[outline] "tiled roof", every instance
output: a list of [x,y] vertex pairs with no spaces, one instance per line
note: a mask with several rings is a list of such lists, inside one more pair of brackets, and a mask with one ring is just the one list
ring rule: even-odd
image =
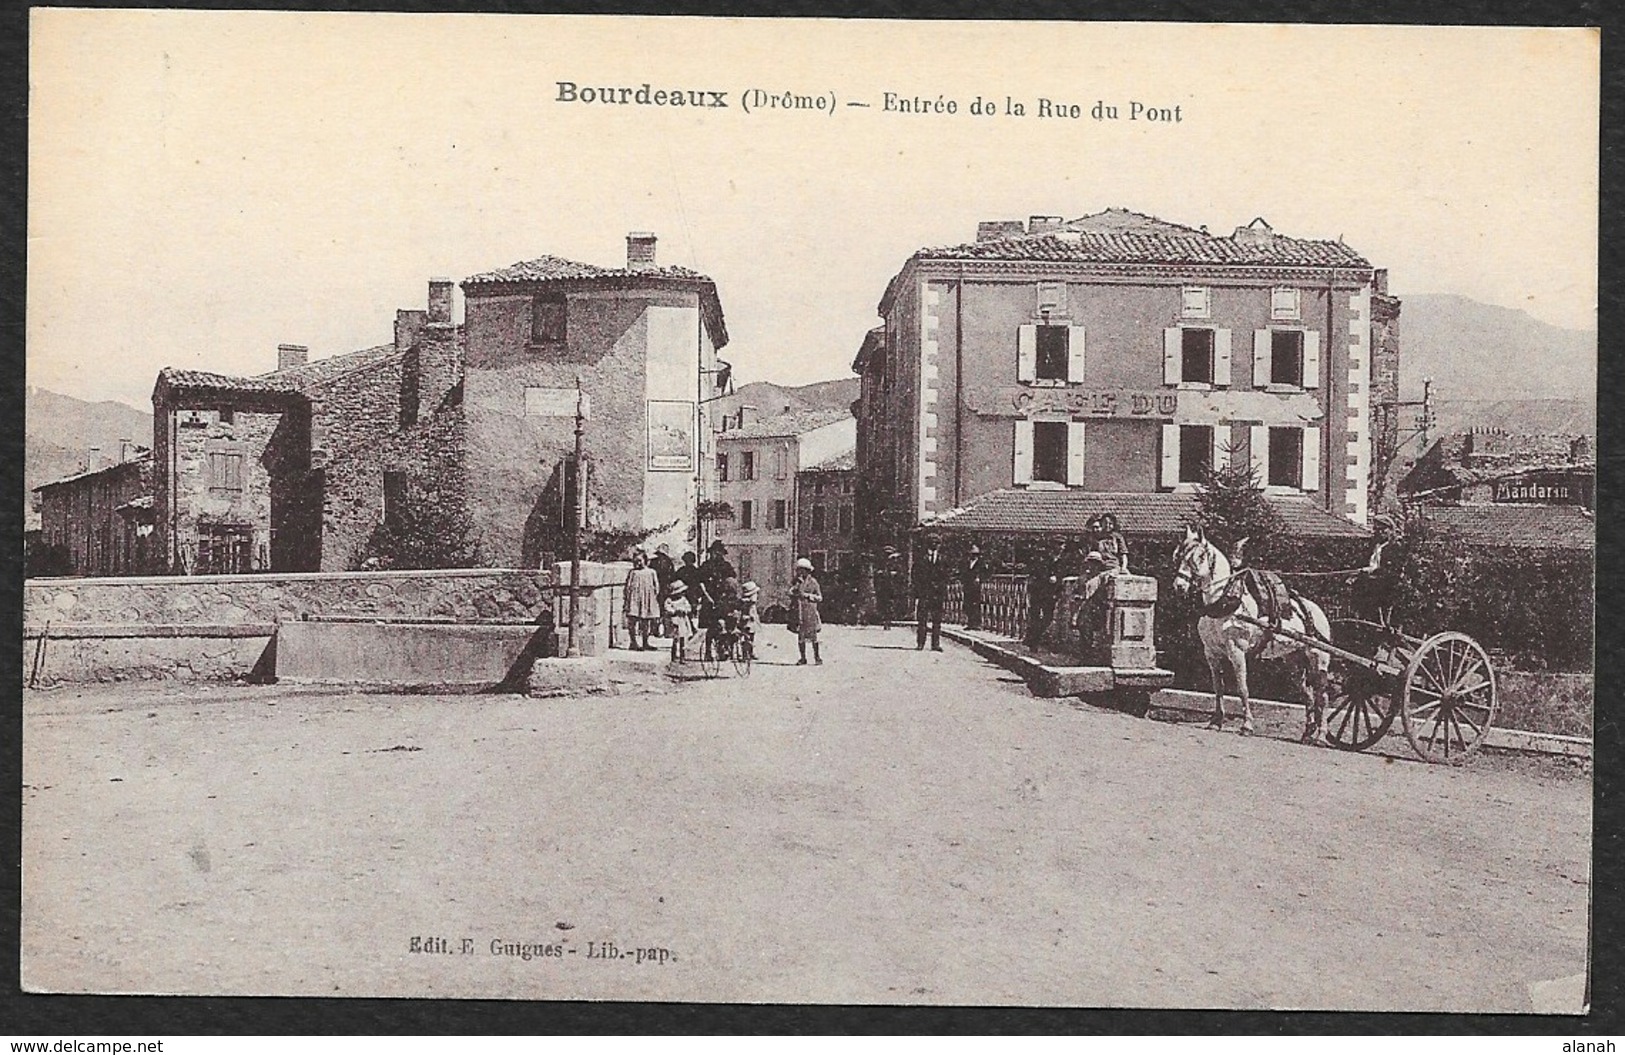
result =
[[1571,505],[1539,505],[1486,504],[1454,506],[1441,505],[1420,507],[1422,514],[1438,528],[1473,546],[1504,547],[1524,547],[1542,549],[1588,550],[1595,547],[1596,524],[1593,515],[1583,507]]
[[71,483],[102,474],[110,473],[151,461],[151,451],[145,451],[135,457],[116,463],[91,470],[85,470],[33,487],[34,492],[49,488]]
[[210,372],[167,367],[160,371],[158,380],[172,389],[188,389],[250,394],[290,394],[307,393],[336,378],[386,363],[405,354],[391,343],[310,362],[303,365],[252,377],[240,377]]
[[547,255],[532,260],[519,262],[506,267],[473,275],[464,280],[463,286],[511,282],[612,278],[663,278],[710,282],[707,276],[680,266],[666,266],[633,270],[622,268],[610,269]]
[[720,440],[742,440],[796,436],[845,419],[852,420],[850,411],[838,409],[820,409],[786,413],[752,422],[740,428],[732,429],[717,434]]
[[817,464],[804,469],[803,471],[821,472],[834,471],[847,471],[856,469],[855,447]]
[[915,255],[922,260],[995,260],[1096,263],[1370,268],[1370,261],[1340,242],[1305,240],[1276,235],[1256,241],[1200,234],[1171,234],[1158,231],[1125,230],[1113,233],[1062,228],[1057,231],[948,247],[923,249]]
[[[986,494],[962,508],[943,513],[926,522],[928,526],[963,532],[1062,534],[1081,533],[1090,518],[1109,511],[1117,516],[1125,534],[1166,535],[1177,533],[1197,518],[1197,501],[1194,492],[1114,493],[1076,490],[1004,489]],[[1325,510],[1307,499],[1269,498],[1293,534],[1304,537],[1329,538],[1365,538],[1369,533],[1360,526]]]

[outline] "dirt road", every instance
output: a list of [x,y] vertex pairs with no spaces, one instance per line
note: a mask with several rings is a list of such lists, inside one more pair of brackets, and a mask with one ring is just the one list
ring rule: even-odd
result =
[[1586,961],[1591,799],[1585,776],[1436,767],[1158,723],[1031,697],[1020,683],[961,649],[916,653],[908,633],[829,629],[824,667],[795,668],[790,637],[768,626],[766,655],[750,678],[681,684],[660,695],[544,702],[515,697],[383,697],[248,687],[59,690],[25,699],[23,981],[34,990],[125,992],[1518,1011],[1570,999]]

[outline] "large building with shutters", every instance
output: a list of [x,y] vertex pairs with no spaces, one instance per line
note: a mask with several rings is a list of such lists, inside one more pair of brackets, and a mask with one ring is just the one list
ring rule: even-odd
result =
[[909,530],[998,493],[1086,492],[1137,496],[1133,506],[1185,510],[1208,467],[1221,462],[1251,464],[1274,500],[1328,514],[1292,522],[1364,526],[1373,512],[1373,435],[1395,429],[1399,302],[1386,294],[1386,274],[1342,242],[1284,237],[1259,218],[1223,237],[1126,210],[1113,209],[1072,221],[1051,217],[981,223],[975,242],[915,253],[888,285],[878,309],[885,324],[868,334],[853,366],[862,377],[858,436],[859,530],[870,545],[900,541]]

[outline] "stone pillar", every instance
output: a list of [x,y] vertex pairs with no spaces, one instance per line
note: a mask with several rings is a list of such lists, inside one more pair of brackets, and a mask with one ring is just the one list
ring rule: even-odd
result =
[[[627,562],[606,563],[582,561],[576,645],[580,656],[603,656],[624,633],[619,627],[624,584],[631,566]],[[570,600],[571,564],[566,561],[553,564],[553,575],[555,583],[557,655],[564,656],[568,647]]]

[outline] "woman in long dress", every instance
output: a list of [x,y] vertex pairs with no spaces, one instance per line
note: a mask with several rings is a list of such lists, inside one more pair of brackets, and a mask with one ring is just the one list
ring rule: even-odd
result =
[[811,643],[815,664],[822,665],[818,635],[822,627],[818,604],[823,600],[819,584],[813,573],[813,566],[808,558],[799,558],[796,563],[796,578],[791,591],[791,601],[795,607],[799,655],[798,665],[807,665],[807,645]]
[[624,585],[623,606],[633,650],[645,651],[650,649],[649,638],[653,628],[661,617],[658,577],[656,571],[648,565],[647,557],[641,549],[633,553],[633,567]]

